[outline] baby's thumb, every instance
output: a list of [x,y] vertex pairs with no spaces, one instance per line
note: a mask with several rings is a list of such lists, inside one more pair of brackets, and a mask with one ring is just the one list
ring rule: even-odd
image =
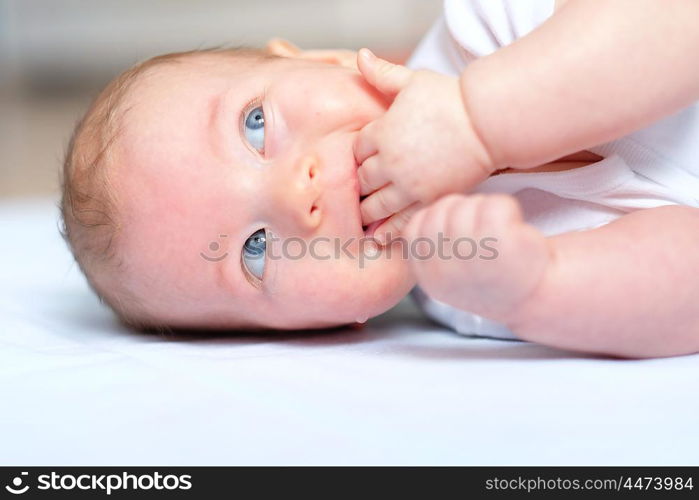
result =
[[367,81],[371,85],[381,92],[387,95],[394,95],[401,91],[407,84],[413,72],[405,66],[393,64],[374,55],[369,49],[364,48],[359,51],[357,59],[359,70]]

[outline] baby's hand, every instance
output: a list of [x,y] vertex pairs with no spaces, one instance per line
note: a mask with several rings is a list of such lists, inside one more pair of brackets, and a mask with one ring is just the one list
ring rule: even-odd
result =
[[360,205],[363,223],[367,225],[386,217],[390,217],[375,230],[374,237],[385,244],[385,234],[398,234],[417,209],[447,193],[464,192],[486,179],[494,171],[488,154],[475,133],[464,106],[458,79],[429,71],[413,71],[403,66],[392,64],[376,57],[368,49],[362,49],[358,56],[358,67],[366,81],[382,93],[394,99],[391,106],[382,117],[368,124],[360,132],[354,147],[362,195],[368,195]]
[[550,252],[546,238],[534,227],[524,222],[519,204],[512,196],[498,194],[490,195],[477,194],[472,196],[450,195],[417,212],[405,229],[405,236],[411,251],[410,262],[418,283],[428,295],[455,307],[499,321],[512,319],[520,306],[530,298],[549,268]]

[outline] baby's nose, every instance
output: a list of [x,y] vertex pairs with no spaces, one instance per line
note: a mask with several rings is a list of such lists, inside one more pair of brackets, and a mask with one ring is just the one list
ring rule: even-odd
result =
[[287,226],[286,230],[300,236],[308,234],[320,224],[322,213],[320,203],[321,192],[318,185],[319,161],[315,155],[304,155],[293,164],[289,177],[286,180],[285,185],[280,186],[280,199],[284,201],[281,210]]

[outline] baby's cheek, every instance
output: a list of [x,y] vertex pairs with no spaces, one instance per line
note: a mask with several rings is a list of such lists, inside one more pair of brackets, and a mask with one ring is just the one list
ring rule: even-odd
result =
[[341,248],[334,248],[331,242],[324,245],[317,244],[311,252],[310,243],[306,258],[294,260],[289,258],[279,270],[277,287],[272,292],[277,303],[278,316],[287,320],[310,325],[317,321],[339,324],[352,323],[360,319],[370,318],[386,311],[404,297],[413,285],[407,262],[399,251],[388,259],[385,254],[374,257],[343,254]]
[[299,86],[289,86],[280,91],[280,118],[284,123],[286,128],[296,138],[300,138],[305,135],[334,130],[338,127],[354,122],[370,100],[369,96],[358,93],[359,87],[353,84],[352,80],[343,75],[324,80],[322,76],[312,74]]

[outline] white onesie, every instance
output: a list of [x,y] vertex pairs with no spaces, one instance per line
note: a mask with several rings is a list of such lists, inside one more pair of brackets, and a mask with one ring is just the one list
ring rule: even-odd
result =
[[[526,220],[547,235],[598,227],[634,210],[676,204],[699,207],[699,101],[683,110],[648,127],[617,140],[588,149],[605,158],[591,165],[566,171],[504,173],[491,177],[476,188],[474,192],[511,194],[521,203]],[[407,64],[412,69],[428,69],[457,77],[469,62],[491,53],[533,30],[554,13],[554,0],[444,0],[444,12],[420,43]],[[516,339],[515,335],[504,325],[450,306],[429,297],[417,287],[411,294],[428,316],[464,335]]]

